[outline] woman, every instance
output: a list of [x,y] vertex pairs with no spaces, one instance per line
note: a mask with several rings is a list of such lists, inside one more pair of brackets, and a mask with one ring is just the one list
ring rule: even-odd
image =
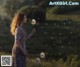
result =
[[[34,34],[35,31],[35,29],[32,30],[32,32],[27,36],[26,32],[24,31],[23,26],[24,26],[24,24],[25,24],[27,19],[26,17],[25,14],[19,13],[15,15],[15,17],[13,19],[12,23],[11,23],[11,33],[14,35],[15,39],[14,45],[12,49],[13,67],[26,67],[26,55],[27,55],[27,52],[26,52],[25,40],[28,39]],[[27,37],[26,36],[27,36]]]

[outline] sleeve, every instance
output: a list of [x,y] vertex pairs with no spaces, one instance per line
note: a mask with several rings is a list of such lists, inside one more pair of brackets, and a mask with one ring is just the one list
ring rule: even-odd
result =
[[20,28],[16,28],[15,37],[15,39],[16,41],[21,39],[21,29]]

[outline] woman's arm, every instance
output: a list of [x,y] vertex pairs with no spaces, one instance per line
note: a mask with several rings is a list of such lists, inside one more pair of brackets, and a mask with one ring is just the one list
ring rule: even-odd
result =
[[27,36],[27,40],[28,39],[32,36],[33,36],[36,30],[34,28],[31,33]]

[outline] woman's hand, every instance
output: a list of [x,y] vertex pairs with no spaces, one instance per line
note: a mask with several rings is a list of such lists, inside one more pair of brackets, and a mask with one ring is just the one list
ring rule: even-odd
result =
[[33,36],[33,35],[36,31],[34,28],[31,33],[27,36],[27,40],[28,39]]
[[34,28],[32,31],[33,35],[36,31]]
[[26,49],[23,48],[20,43],[18,39],[17,42],[18,46],[24,55],[27,55],[27,53]]

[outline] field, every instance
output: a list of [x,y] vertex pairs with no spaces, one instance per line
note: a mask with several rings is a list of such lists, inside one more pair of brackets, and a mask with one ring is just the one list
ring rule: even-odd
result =
[[[45,59],[42,59],[37,57],[37,58],[29,58],[28,56],[26,61],[27,61],[26,64],[27,64],[27,67],[80,67],[80,60],[79,61],[76,55],[74,56],[74,55],[72,55],[67,57],[67,60],[66,61],[61,58],[57,60],[54,59],[53,60],[45,60]],[[10,55],[9,53],[0,52],[0,55],[4,54],[3,55]],[[38,59],[37,58],[38,58]],[[2,67],[2,66],[1,67]]]
[[[77,36],[79,33],[79,28],[76,28],[78,27],[79,23],[79,22],[76,23],[72,21],[69,21],[72,23],[66,23],[66,21],[64,21],[60,20],[62,21],[57,22],[59,21],[49,21],[47,26],[49,27],[46,27],[46,25],[44,26],[45,23],[41,25],[38,28],[37,26],[37,30],[40,30],[38,31],[36,32],[40,34],[34,35],[36,36],[31,39],[32,40],[27,41],[27,49],[29,53],[29,54],[33,53],[31,58],[31,55],[30,55],[26,58],[28,58],[27,61],[27,67],[80,67],[79,50],[80,49],[79,46],[79,40],[76,39],[80,36]],[[0,42],[1,40],[0,45],[1,43],[0,50],[1,50],[0,55],[6,55],[10,54],[11,56],[11,51],[13,44],[13,36],[8,33],[9,34],[3,35],[0,36]],[[45,59],[42,59],[39,57],[39,53],[43,51],[47,53]],[[44,37],[44,31],[47,30],[47,33],[51,33],[53,32],[57,34],[53,35],[54,37],[55,38],[52,40],[53,39],[49,39],[51,37],[50,34],[46,34]],[[67,36],[72,36],[71,41],[70,39],[71,44],[70,45],[68,39],[66,39],[66,36],[69,37]],[[41,31],[41,26],[43,26],[43,31]],[[37,56],[39,59],[40,60],[36,60]],[[64,34],[62,35],[60,35],[60,32]],[[70,33],[71,30],[74,33]],[[64,40],[62,39],[61,38],[63,38],[64,36]],[[54,43],[53,40],[54,40],[56,41]],[[38,54],[36,57],[35,54]],[[70,55],[70,54],[74,54],[75,55]],[[46,47],[46,43],[48,44]],[[34,46],[36,47],[32,47],[32,45]],[[60,39],[57,38],[61,37]],[[58,42],[63,41],[60,43]],[[46,38],[48,38],[47,41]],[[56,27],[55,25],[56,22]],[[66,25],[63,24],[65,23]],[[57,26],[58,24],[58,28]],[[78,26],[76,27],[74,26]],[[75,36],[73,36],[74,34]],[[75,42],[74,40],[75,38]],[[60,31],[57,31],[58,30]],[[9,36],[6,36],[7,35]],[[66,40],[66,43],[65,41]],[[66,57],[68,58],[65,58]]]
[[[70,14],[61,15],[53,14],[51,10],[48,10],[46,14],[46,21],[41,23],[38,25],[32,26],[31,24],[27,24],[26,27],[27,34],[28,32],[29,34],[33,27],[34,28],[35,28],[37,32],[36,33],[33,37],[33,38],[30,39],[26,41],[26,46],[27,46],[26,48],[28,52],[29,56],[28,54],[26,62],[27,66],[28,67],[80,67],[80,15],[75,13],[76,12],[69,13]],[[14,37],[11,35],[10,30],[10,24],[11,20],[10,22],[9,20],[7,24],[7,20],[3,18],[4,19],[0,19],[1,23],[0,21],[0,56],[3,55],[11,55],[11,51],[13,46],[14,41]],[[42,52],[44,52],[46,56],[44,59],[41,59],[39,55]],[[79,11],[77,12],[78,14],[79,12]],[[1,16],[4,14],[0,13],[2,14]],[[75,14],[77,15],[74,15]]]

